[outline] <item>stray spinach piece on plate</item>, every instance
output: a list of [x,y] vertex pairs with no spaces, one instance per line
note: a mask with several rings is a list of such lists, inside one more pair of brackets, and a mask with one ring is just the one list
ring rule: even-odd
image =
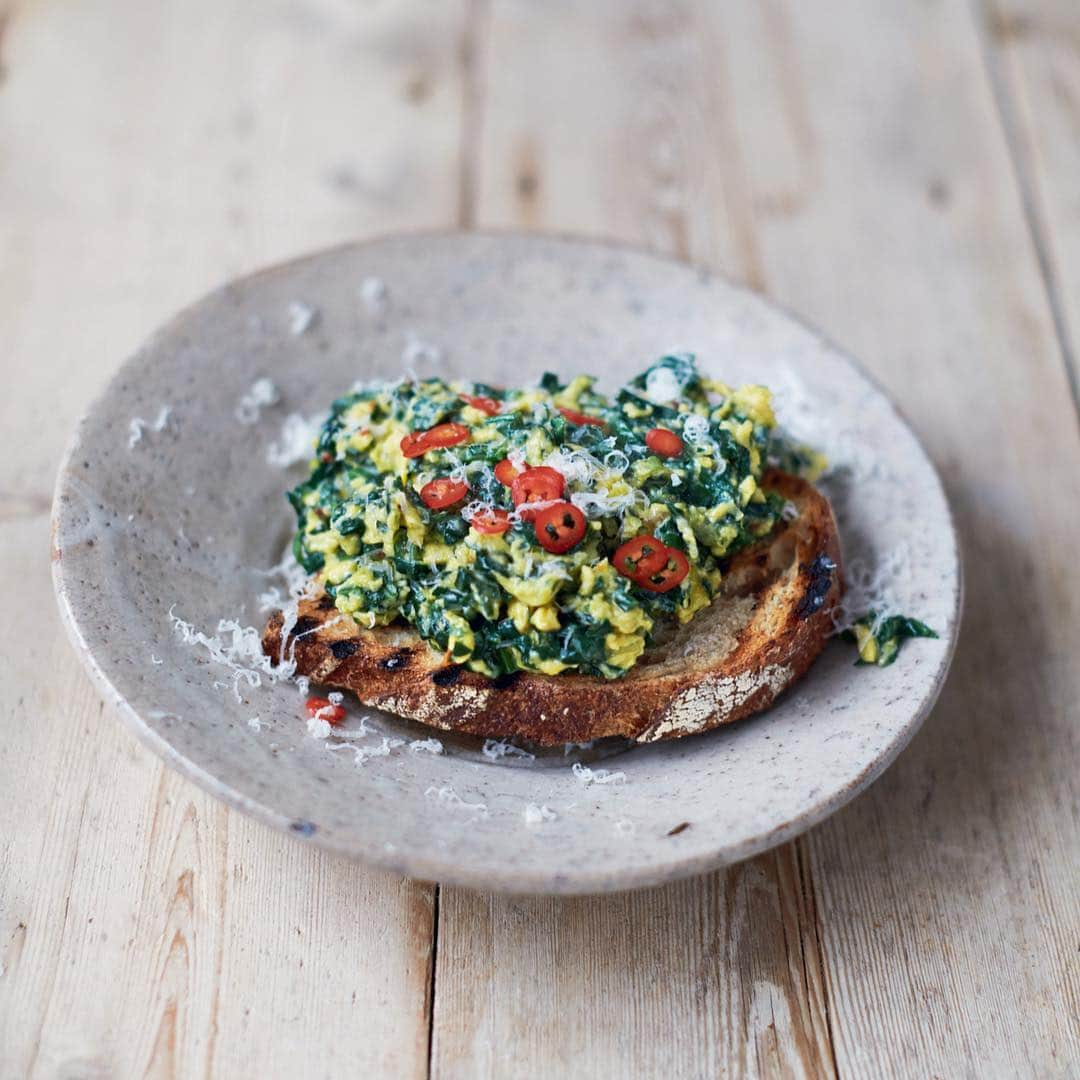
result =
[[901,647],[906,640],[913,638],[937,638],[938,634],[923,622],[908,616],[899,615],[880,617],[875,612],[870,612],[855,621],[850,629],[844,632],[844,638],[856,644],[859,655],[856,664],[874,664],[884,668],[895,661]]

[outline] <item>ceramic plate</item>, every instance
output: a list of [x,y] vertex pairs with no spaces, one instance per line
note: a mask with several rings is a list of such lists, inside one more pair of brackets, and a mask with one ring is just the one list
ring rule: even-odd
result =
[[[137,734],[174,768],[229,803],[298,838],[408,875],[498,890],[572,893],[625,889],[706,870],[779,844],[827,816],[872,781],[907,742],[939,692],[955,642],[960,596],[958,553],[946,500],[931,462],[887,398],[849,358],[784,312],[714,275],[652,255],[596,243],[525,235],[407,235],[343,247],[273,268],[223,287],[179,315],[126,363],[80,425],[59,477],[55,506],[53,567],[60,605],[76,647],[99,687]],[[343,738],[317,739],[306,732],[302,695],[295,685],[236,675],[203,644],[184,642],[178,619],[194,634],[217,635],[221,619],[261,629],[260,597],[269,591],[293,522],[283,493],[305,473],[304,464],[282,467],[290,438],[356,380],[397,376],[405,369],[514,384],[548,371],[597,374],[609,388],[672,349],[692,351],[709,374],[772,385],[781,422],[828,454],[833,468],[826,488],[838,513],[847,564],[890,579],[902,605],[940,631],[940,640],[913,641],[887,669],[855,667],[852,647],[833,641],[807,677],[762,716],[712,733],[647,748],[608,744],[523,757],[377,713],[352,708]],[[250,391],[258,379],[272,379],[280,399],[261,403]]]

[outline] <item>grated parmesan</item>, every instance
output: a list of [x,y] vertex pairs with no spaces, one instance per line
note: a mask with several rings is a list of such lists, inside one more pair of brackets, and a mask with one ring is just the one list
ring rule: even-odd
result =
[[239,422],[246,425],[253,425],[259,421],[262,408],[270,407],[279,403],[281,398],[280,393],[275,383],[267,377],[261,377],[253,382],[251,386],[240,399],[234,411],[234,415]]
[[172,410],[170,406],[163,405],[153,423],[137,417],[130,420],[129,431],[128,450],[133,449],[142,439],[145,429],[160,433],[165,430],[168,425]]
[[288,324],[290,333],[294,336],[300,336],[307,332],[314,324],[318,317],[318,309],[301,301],[294,301],[289,304],[287,311]]
[[372,758],[390,756],[392,750],[404,744],[405,739],[387,736],[383,736],[382,742],[378,747],[362,746],[357,746],[347,742],[328,743],[326,748],[332,751],[347,750],[353,752],[355,765],[364,765]]
[[857,621],[873,611],[874,618],[869,631],[876,635],[884,620],[905,610],[910,606],[906,598],[900,595],[904,583],[911,581],[910,554],[906,547],[897,547],[874,561],[857,558],[850,560],[844,568],[845,592],[831,614],[837,634],[849,629]]
[[[307,732],[310,737],[317,739],[324,739],[328,738],[332,731],[332,726],[327,719],[318,715],[318,712],[315,716],[309,717],[306,723]],[[320,713],[326,710],[319,710]]]
[[[210,635],[199,630],[175,613],[175,604],[170,607],[168,617],[184,645],[203,647],[213,661],[226,667],[232,674],[231,688],[237,701],[244,701],[239,689],[243,682],[250,689],[258,688],[266,682],[271,684],[294,681],[301,694],[306,695],[310,686],[307,677],[295,675],[296,667],[294,657],[295,641],[304,634],[293,636],[286,656],[285,646],[296,623],[300,599],[308,595],[315,585],[314,579],[308,579],[293,557],[290,547],[279,564],[264,572],[265,576],[280,576],[285,578],[287,593],[283,595],[280,588],[274,587],[259,597],[261,605],[271,602],[282,611],[282,648],[275,664],[272,658],[263,654],[260,631],[252,626],[242,626],[238,620],[222,618],[218,621],[216,634]],[[212,684],[214,688],[229,688],[231,683],[215,680]],[[152,662],[163,663],[151,654]]]
[[592,769],[579,762],[575,762],[572,767],[572,771],[575,777],[586,787],[596,784],[617,784],[626,782],[626,774],[621,771],[611,771],[603,769]]
[[463,800],[449,784],[438,788],[428,787],[425,791],[425,797],[433,800],[449,808],[474,813],[481,817],[488,817],[488,809],[483,802],[469,803]]
[[424,365],[437,366],[443,359],[442,350],[437,346],[421,338],[411,331],[406,337],[406,341],[401,354],[402,363],[411,368]]
[[[333,727],[329,719],[335,712],[343,699],[343,695],[339,693],[332,693],[328,700],[328,704],[316,710],[314,714],[307,720],[307,731],[310,736],[319,739],[325,739],[331,734]],[[358,738],[363,737],[369,732],[362,730],[358,733],[350,736]],[[337,701],[333,701],[336,695]]]
[[374,313],[380,313],[385,309],[388,298],[388,289],[385,283],[381,278],[371,276],[364,279],[360,287],[360,295],[367,307]]
[[682,397],[683,385],[673,369],[667,367],[654,367],[649,372],[646,378],[645,395],[654,404],[665,404]]
[[552,821],[557,820],[558,814],[545,804],[539,806],[533,803],[528,803],[523,812],[523,817],[526,825],[532,826],[541,824],[546,821]]
[[312,456],[315,444],[326,417],[325,412],[306,418],[299,414],[293,412],[285,418],[278,441],[271,443],[267,450],[266,461],[273,467],[286,468],[308,459]]
[[410,742],[410,750],[413,752],[427,752],[436,755],[442,754],[444,749],[441,741],[436,738],[432,737],[422,740],[414,740]]
[[587,451],[582,449],[568,450],[561,447],[546,456],[541,464],[561,473],[567,484],[575,484],[590,486],[599,481],[607,470],[602,462]]
[[616,496],[603,495],[595,492],[575,492],[570,495],[570,502],[579,508],[587,518],[597,518],[616,514],[621,515],[633,507],[643,493],[638,489],[632,489],[630,492]]
[[481,752],[490,761],[498,761],[507,757],[528,760],[535,760],[535,754],[521,748],[506,740],[485,739]]
[[[244,701],[239,689],[241,682],[253,689],[262,685],[264,679],[271,683],[288,680],[295,673],[295,664],[290,658],[275,667],[271,659],[263,653],[259,631],[252,626],[243,627],[237,620],[219,619],[216,636],[207,635],[174,613],[175,604],[169,608],[168,616],[184,645],[201,646],[206,649],[212,660],[228,668],[233,676],[232,689],[237,701]],[[227,687],[228,683],[215,682],[214,686]]]

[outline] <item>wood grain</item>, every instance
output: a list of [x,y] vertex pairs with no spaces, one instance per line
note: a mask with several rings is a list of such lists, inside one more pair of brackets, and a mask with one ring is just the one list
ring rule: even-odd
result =
[[[477,220],[612,234],[717,263],[803,312],[861,355],[915,420],[950,485],[968,559],[968,622],[954,677],[924,734],[873,791],[794,848],[806,860],[799,896],[819,898],[818,922],[797,922],[802,948],[818,926],[829,994],[818,1008],[808,980],[766,974],[776,931],[734,914],[707,922],[704,933],[737,1000],[769,993],[786,1048],[803,1045],[795,1016],[818,1016],[816,1054],[774,1059],[732,1051],[762,1038],[755,1011],[721,1009],[733,1027],[700,1022],[684,1038],[683,974],[700,964],[685,938],[700,919],[701,895],[682,886],[624,899],[521,904],[443,891],[437,976],[435,1072],[450,1075],[521,1073],[540,1061],[583,1074],[599,1058],[621,1075],[811,1073],[836,1065],[840,1075],[1059,1075],[1078,1059],[1076,989],[1077,746],[1076,577],[1069,540],[1077,528],[1078,449],[1063,360],[974,20],[955,4],[899,9],[887,4],[620,4],[536,6],[507,0],[492,8],[481,134]],[[762,881],[754,911],[780,900],[779,879],[753,864]],[[671,961],[659,989],[645,959],[658,944]],[[730,964],[734,940],[747,942],[758,963]],[[615,971],[597,986],[595,941]],[[526,995],[503,967],[528,972],[534,988]],[[715,897],[743,871],[701,885]],[[644,924],[631,941],[618,928]]]
[[[598,1062],[617,1076],[833,1075],[833,1067],[811,884],[801,872],[797,847],[789,845],[778,852],[700,881],[609,899],[523,901],[442,889],[437,963],[432,1070],[436,1076],[595,1075]],[[760,274],[755,236],[741,225],[748,195],[741,175],[718,162],[716,147],[701,145],[701,130],[719,130],[725,162],[736,143],[732,117],[716,116],[705,72],[709,66],[696,12],[689,4],[596,4],[496,2],[486,14],[476,137],[476,222],[482,226],[525,226],[615,236],[740,269],[753,280]]]
[[[968,593],[965,631],[943,700],[908,753],[868,794],[808,838],[829,986],[829,1008],[840,1075],[1062,1076],[1080,1059],[1077,1023],[1078,766],[1077,571],[1069,540],[1080,526],[1080,448],[1063,360],[974,22],[963,8],[946,5],[913,8],[837,3],[785,9],[786,38],[804,59],[798,96],[807,103],[818,182],[795,214],[769,215],[758,229],[769,290],[826,326],[868,363],[912,418],[946,477],[966,553]],[[755,102],[756,88],[788,65],[763,20],[759,38],[728,13],[712,21],[713,39],[744,58],[760,47],[731,92],[739,102]],[[949,41],[947,52],[927,43]]]
[[725,873],[616,897],[511,899],[480,896],[455,889],[442,889],[432,1075],[445,1077],[557,1075],[561,1077],[593,1077],[601,1069],[610,1076],[833,1075],[811,913],[804,908],[796,850],[790,845]]
[[13,8],[0,38],[0,356],[8,392],[0,398],[0,589],[20,618],[0,625],[3,738],[0,753],[0,1076],[423,1076],[427,1067],[429,974],[433,923],[432,887],[377,874],[291,842],[227,810],[165,769],[103,709],[60,630],[49,581],[47,516],[55,467],[74,421],[114,368],[162,318],[230,275],[353,235],[456,220],[460,162],[462,4],[348,6],[325,0],[305,3],[147,4],[125,0],[89,7],[41,0]]
[[1074,401],[1080,411],[1080,360],[1076,351],[1080,335],[1080,206],[1075,178],[1080,170],[1080,8],[1062,0],[984,0],[981,10],[988,67],[994,86],[1054,318],[1059,342],[1070,368]]
[[[1065,366],[1078,335],[1077,14],[1067,0],[986,0],[986,8],[940,3],[653,0],[469,0],[351,5],[332,0],[72,4],[0,1],[0,355],[9,391],[0,401],[0,590],[20,616],[0,626],[0,1076],[421,1075],[430,1070],[444,1076],[1065,1076],[1080,1068],[1078,638],[1080,446]],[[955,671],[923,733],[871,792],[804,839],[723,874],[616,898],[510,900],[445,889],[440,896],[434,1011],[429,1004],[434,890],[333,860],[230,813],[161,767],[101,706],[60,633],[47,576],[47,509],[59,450],[76,417],[122,358],[166,315],[233,273],[354,235],[459,221],[618,236],[723,267],[804,313],[863,358],[912,418],[947,479],[967,555],[968,611]]]

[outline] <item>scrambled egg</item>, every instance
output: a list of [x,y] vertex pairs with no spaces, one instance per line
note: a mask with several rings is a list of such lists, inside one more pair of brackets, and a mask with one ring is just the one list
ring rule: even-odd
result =
[[[791,452],[777,441],[770,392],[760,385],[735,388],[698,376],[692,356],[667,356],[608,400],[585,375],[564,384],[549,374],[534,388],[504,391],[480,384],[406,381],[357,389],[336,401],[319,438],[309,478],[289,494],[299,519],[294,551],[308,572],[318,573],[339,610],[366,627],[404,620],[447,658],[493,677],[522,669],[550,674],[570,671],[616,678],[634,666],[662,622],[686,623],[711,602],[721,583],[724,558],[774,529],[782,505],[759,486],[765,462]],[[540,466],[563,478],[558,507],[574,506],[546,531],[517,505],[507,477]],[[644,535],[659,540],[667,560],[658,578],[632,577],[615,565],[624,544]]]

